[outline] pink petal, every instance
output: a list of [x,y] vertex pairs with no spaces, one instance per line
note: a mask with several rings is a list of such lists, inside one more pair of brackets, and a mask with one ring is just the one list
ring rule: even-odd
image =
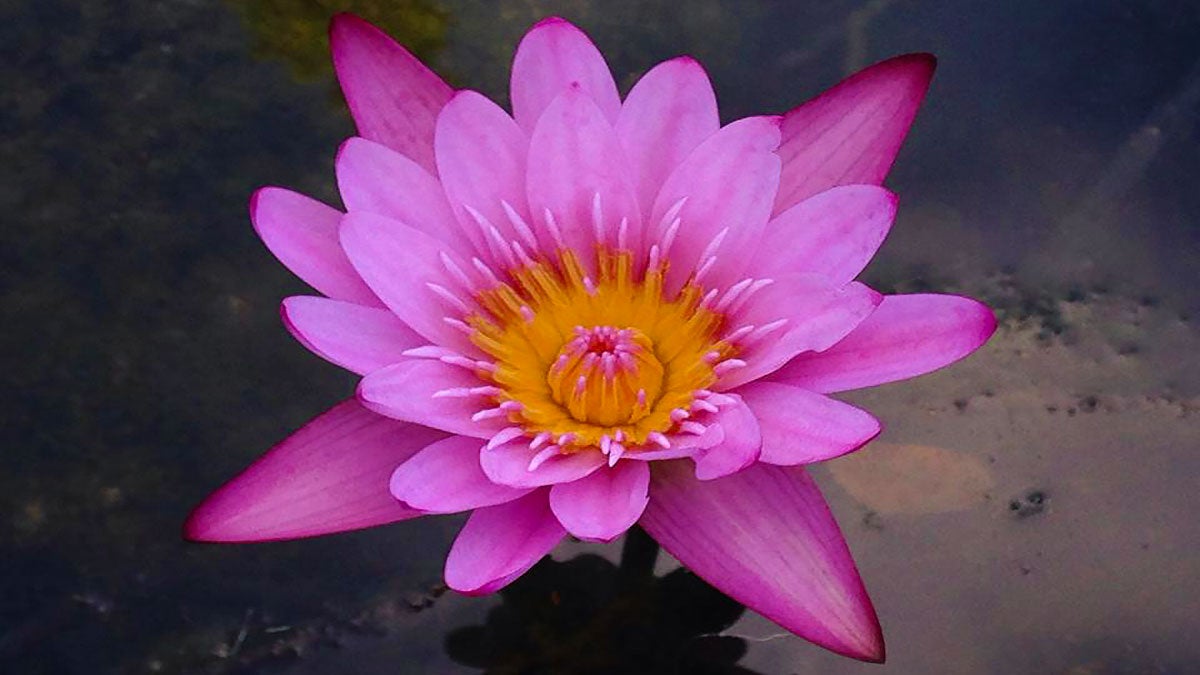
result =
[[738,392],[757,418],[762,429],[762,453],[759,460],[768,464],[785,465],[797,465],[821,461],[837,457],[859,448],[879,434],[882,426],[872,415],[856,407],[798,387],[772,382],[758,381],[739,388]]
[[348,212],[368,212],[388,217],[427,234],[452,246],[460,247],[461,236],[458,223],[450,208],[443,189],[438,180],[415,162],[381,144],[355,137],[344,142],[337,156],[336,169],[339,190]]
[[882,662],[885,654],[879,623],[844,540],[817,487],[801,468],[757,464],[736,474],[712,481],[697,481],[684,462],[655,463],[651,485],[651,501],[639,524],[681,563],[720,590],[796,634],[833,651],[862,660]]
[[718,237],[724,237],[715,252],[718,261],[704,281],[704,285],[720,287],[739,280],[737,276],[749,262],[768,219],[779,178],[780,163],[775,151],[779,143],[779,117],[751,117],[734,122],[711,135],[686,157],[666,179],[656,198],[649,223],[656,233],[650,244],[661,242],[672,223],[663,218],[680,200],[686,198],[681,211],[678,236],[667,253],[671,263],[668,273],[668,288],[677,290],[702,261],[701,256]]
[[[356,270],[393,313],[418,333],[435,344],[475,355],[479,351],[462,331],[447,323],[447,319],[463,320],[465,312],[431,290],[429,284],[454,286],[453,278],[441,264],[442,253],[449,256],[460,269],[467,268],[446,244],[420,231],[384,217],[368,213],[349,213],[342,220],[341,243]],[[469,307],[470,297],[463,288],[456,296]]]
[[358,275],[343,251],[338,240],[338,229],[342,213],[309,197],[279,187],[264,187],[254,193],[250,202],[250,216],[256,231],[267,247],[287,268],[318,291],[332,298],[372,306],[383,306],[379,300]]
[[479,439],[460,436],[452,436],[429,445],[396,469],[391,478],[390,491],[395,498],[410,507],[424,512],[451,513],[504,503],[521,497],[530,491],[496,484],[490,481],[480,467],[479,456],[483,444]]
[[550,505],[556,517],[573,536],[590,541],[610,541],[621,535],[638,520],[647,504],[650,473],[648,462],[618,462],[615,466],[602,468],[583,478],[571,482],[554,485],[550,492]]
[[309,350],[331,362],[359,374],[365,374],[402,360],[404,351],[423,345],[427,342],[389,311],[320,297],[294,296],[283,301],[281,312],[285,327]]
[[546,209],[551,212],[562,230],[566,245],[577,252],[590,254],[597,240],[594,214],[595,200],[599,196],[605,242],[615,245],[618,239],[621,221],[625,219],[631,240],[625,249],[638,250],[642,223],[626,157],[613,128],[590,98],[580,88],[568,88],[546,109],[532,134],[526,184],[530,210],[539,219]]
[[542,462],[532,472],[529,467],[535,456],[545,448],[530,450],[528,438],[504,444],[491,449],[486,449],[481,453],[480,462],[485,473],[493,482],[520,488],[542,486],[574,481],[587,476],[605,463],[605,458],[599,451],[588,449],[563,455],[556,455]]
[[310,421],[210,496],[192,512],[184,526],[184,535],[188,540],[210,542],[245,542],[283,540],[364,528],[420,516],[419,512],[395,502],[387,488],[388,475],[399,465],[424,446],[444,436],[437,431],[381,417],[349,399]]
[[762,264],[755,267],[756,275],[767,277],[791,272],[810,273],[824,276],[834,283],[843,283],[853,280],[866,266],[884,240],[896,214],[897,198],[887,190],[878,186],[852,185],[833,188],[807,199],[774,218],[767,226],[756,257]]
[[722,375],[718,383],[718,389],[728,390],[773,372],[802,352],[826,350],[842,339],[867,318],[881,302],[882,295],[855,281],[839,288],[811,275],[789,275],[773,279],[772,283],[756,293],[746,307],[737,312],[732,323],[736,325],[764,326],[781,319],[788,321],[782,328],[743,348],[739,357],[748,365]]
[[486,250],[479,224],[463,207],[474,209],[502,232],[507,240],[517,240],[517,235],[503,206],[504,201],[528,224],[530,219],[526,202],[525,179],[529,142],[528,137],[505,111],[483,95],[470,91],[461,91],[450,101],[439,116],[435,142],[438,166],[444,188],[465,230],[470,233],[480,250]]
[[550,17],[539,22],[523,38],[516,51],[511,73],[511,95],[514,118],[530,134],[553,100],[569,87],[576,87],[595,103],[609,123],[615,123],[621,106],[619,94],[610,70],[601,53],[582,31],[562,18]]
[[565,535],[565,531],[551,512],[545,490],[539,490],[513,501],[479,509],[472,514],[456,539],[447,558],[445,569],[445,581],[450,588],[465,594],[480,595],[497,591],[521,575],[552,550]]
[[835,392],[868,387],[921,375],[943,367],[965,357],[983,345],[995,331],[997,321],[989,308],[973,299],[951,295],[915,294],[886,296],[877,310],[842,341],[823,353],[801,355],[774,374],[770,379],[819,392]]
[[783,123],[783,141],[779,149],[783,162],[783,170],[773,212],[780,213],[811,196],[838,185],[882,183],[897,154],[932,78],[936,60],[930,54],[909,54],[884,61],[853,75],[819,96],[786,114]]
[[696,146],[719,129],[719,118],[715,94],[704,68],[691,57],[678,57],[655,66],[641,78],[628,94],[615,127],[637,179],[637,190],[640,208],[643,213],[649,213],[660,188],[668,176]]
[[335,70],[360,136],[381,143],[410,158],[431,173],[436,172],[433,149],[434,124],[438,113],[454,92],[444,81],[381,30],[354,15],[340,14],[333,18],[330,29],[330,40]]
[[703,448],[695,455],[696,469],[696,477],[701,480],[710,480],[722,477],[742,470],[753,464],[759,457],[763,442],[763,437],[758,420],[738,395],[731,395],[735,402],[724,406],[712,416],[713,424],[718,425],[723,433],[722,441],[710,448]]
[[433,360],[410,359],[368,374],[359,384],[358,397],[364,406],[382,415],[443,430],[450,433],[483,439],[489,438],[506,425],[505,421],[492,418],[476,422],[471,420],[472,415],[493,405],[489,397],[474,395],[466,397],[452,396],[434,396],[439,392],[479,387],[487,384],[468,370]]

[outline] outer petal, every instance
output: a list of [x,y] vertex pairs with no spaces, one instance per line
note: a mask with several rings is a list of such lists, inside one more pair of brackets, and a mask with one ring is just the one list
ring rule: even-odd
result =
[[391,478],[390,491],[395,498],[410,507],[424,512],[451,513],[504,503],[521,497],[530,491],[496,484],[489,480],[480,467],[479,456],[482,443],[479,439],[460,436],[455,436],[430,444],[396,469]]
[[723,440],[711,448],[703,449],[695,455],[696,467],[696,477],[701,480],[710,480],[741,471],[755,462],[759,457],[764,440],[759,423],[755,416],[738,395],[732,395],[734,402],[724,406],[715,414],[713,423],[719,425],[723,433]]
[[868,317],[881,302],[882,295],[855,281],[839,288],[811,275],[791,275],[774,279],[772,284],[757,292],[746,307],[735,313],[736,324],[763,327],[782,319],[787,321],[780,329],[741,346],[743,352],[739,355],[748,365],[722,375],[718,383],[718,389],[728,390],[773,372],[802,352],[826,350],[841,340]]
[[334,68],[360,135],[383,144],[409,157],[431,173],[436,171],[433,150],[434,127],[437,114],[453,93],[449,85],[381,30],[357,17],[339,13],[331,22],[330,37]]
[[783,123],[783,141],[780,147],[783,170],[773,213],[780,213],[807,198],[837,185],[882,183],[893,162],[929,85],[937,61],[930,54],[911,54],[890,59],[860,71],[819,96],[786,114]]
[[713,481],[696,481],[684,462],[655,463],[651,486],[651,501],[639,524],[685,566],[728,595],[802,637],[841,654],[868,661],[883,662],[884,648],[878,621],[843,538],[818,489],[801,468],[757,464],[744,471]]
[[641,78],[628,94],[615,127],[637,179],[637,190],[640,208],[643,213],[650,213],[655,198],[664,181],[685,157],[705,139],[719,129],[719,115],[714,91],[705,71],[697,61],[685,56],[666,61],[654,67]]
[[771,382],[758,381],[737,389],[754,414],[762,428],[762,452],[759,461],[779,465],[797,465],[826,460],[845,454],[862,446],[880,433],[881,425],[875,418],[865,411],[850,405],[798,387]]
[[483,395],[437,395],[441,392],[453,392],[481,386],[483,382],[467,370],[438,361],[421,359],[409,359],[367,375],[359,384],[358,397],[364,406],[382,415],[440,429],[452,433],[482,439],[490,438],[503,427],[503,422],[495,419],[472,422],[472,415],[492,405]]
[[550,505],[559,522],[574,536],[591,541],[611,541],[624,532],[638,520],[647,504],[650,473],[648,462],[619,462],[611,468],[605,467],[573,482],[554,485],[550,492]]
[[487,250],[479,224],[465,207],[475,210],[506,235],[505,240],[527,241],[517,237],[502,202],[507,202],[514,212],[528,223],[529,219],[525,190],[526,161],[529,149],[529,138],[505,111],[482,95],[471,91],[461,91],[450,101],[439,116],[435,142],[438,166],[444,188],[457,216],[480,250]]
[[882,187],[862,185],[836,187],[809,198],[779,215],[770,222],[759,245],[755,268],[756,275],[765,277],[794,272],[820,274],[835,283],[845,283],[854,279],[866,266],[882,243],[894,220],[897,206],[897,196]]
[[819,392],[836,392],[878,385],[927,373],[962,359],[983,345],[995,331],[997,321],[989,308],[973,299],[951,295],[915,294],[886,296],[877,310],[844,339],[833,347],[821,353],[801,355],[774,374],[770,379]]
[[574,481],[589,475],[605,463],[605,457],[598,451],[588,450],[565,455],[556,455],[540,463],[532,470],[528,469],[539,451],[530,449],[527,441],[519,440],[482,451],[480,462],[484,472],[494,482],[519,488],[549,485]]
[[566,533],[550,510],[546,490],[538,490],[519,499],[506,503],[476,510],[468,520],[455,541],[447,558],[445,570],[445,579],[448,586],[459,592],[474,595],[486,594],[498,590],[517,578],[553,549]]
[[[637,250],[642,224],[635,193],[629,175],[629,165],[614,130],[601,111],[581,89],[572,87],[567,89],[549,105],[532,134],[526,186],[530,209],[540,219],[546,209],[552,213],[562,231],[566,245],[581,254],[590,254],[596,241],[618,244],[622,220],[626,221],[627,238],[635,238],[624,247]],[[596,227],[596,197],[600,205],[601,227]]]
[[285,326],[305,347],[328,361],[359,374],[366,374],[402,360],[404,351],[425,344],[425,340],[387,310],[318,297],[294,296],[283,301],[281,312]]
[[355,137],[344,142],[337,156],[336,169],[339,190],[348,211],[375,213],[406,224],[450,245],[461,248],[459,227],[447,201],[443,188],[436,178],[412,160],[378,143]]
[[332,298],[372,306],[382,306],[381,302],[360,278],[343,251],[338,240],[338,226],[343,213],[311,198],[279,187],[264,187],[255,192],[250,201],[250,216],[257,233],[272,253],[291,271],[318,291]]
[[349,399],[309,422],[209,497],[192,512],[184,526],[184,536],[189,540],[211,542],[246,542],[290,539],[364,528],[414,517],[421,514],[394,501],[387,489],[387,479],[392,470],[424,446],[444,436],[437,431],[381,417]]
[[672,224],[665,216],[682,199],[687,199],[678,215],[680,221],[679,232],[669,250],[668,288],[677,289],[702,261],[702,255],[720,237],[720,243],[716,250],[717,262],[704,280],[706,285],[720,287],[737,280],[737,275],[747,265],[769,216],[779,178],[780,162],[775,153],[779,143],[779,117],[751,117],[734,122],[708,137],[667,178],[656,198],[649,223],[655,228],[652,243],[662,242]]
[[[460,306],[450,302],[434,291],[430,284],[453,286],[453,277],[446,271],[441,261],[443,254],[454,260],[455,256],[449,246],[425,233],[393,220],[368,213],[351,213],[344,216],[341,232],[342,245],[360,275],[392,311],[419,334],[435,344],[471,354],[479,353],[477,349],[464,334],[444,321],[447,317],[458,318],[465,314],[463,307],[468,307],[464,289],[457,289]],[[461,270],[470,268],[456,259],[455,263]]]
[[609,123],[615,123],[620,109],[620,98],[610,70],[601,53],[582,31],[562,18],[550,17],[539,22],[524,37],[518,47],[513,62],[511,80],[511,97],[515,120],[528,132],[532,132],[542,114],[556,97],[569,87],[576,86],[597,105]]

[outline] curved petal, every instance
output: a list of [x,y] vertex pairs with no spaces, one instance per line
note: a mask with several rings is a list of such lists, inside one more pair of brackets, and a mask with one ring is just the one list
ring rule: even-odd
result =
[[767,226],[757,250],[755,274],[765,277],[788,273],[810,273],[824,276],[834,283],[850,282],[864,269],[881,245],[893,222],[897,208],[897,196],[882,187],[865,185],[851,185],[833,188],[807,199],[774,218]]
[[339,190],[348,212],[367,212],[381,215],[408,225],[456,248],[461,247],[459,226],[438,180],[415,162],[383,145],[363,138],[353,137],[343,143],[336,158],[336,173]]
[[459,261],[449,246],[425,233],[393,220],[370,213],[350,213],[343,218],[341,230],[342,245],[356,270],[393,313],[418,333],[435,344],[469,354],[479,353],[466,334],[447,322],[447,318],[461,320],[470,310],[468,296],[459,288],[456,304],[436,292],[433,287],[454,286],[453,278],[443,266],[442,257],[447,256],[461,269],[469,267]]
[[283,540],[364,528],[415,517],[422,514],[395,501],[387,490],[388,475],[423,446],[445,436],[440,432],[376,415],[350,399],[313,419],[195,507],[184,525],[184,537],[195,542],[246,542]]
[[747,265],[769,216],[779,178],[780,162],[775,153],[780,137],[778,117],[751,117],[734,122],[711,135],[686,157],[666,179],[656,198],[648,223],[655,228],[651,243],[661,243],[673,224],[668,216],[681,200],[686,199],[678,213],[680,223],[677,237],[664,253],[672,263],[668,271],[668,290],[678,289],[703,261],[705,254],[716,254],[716,263],[704,279],[704,285],[720,287],[738,280],[737,276]]
[[638,250],[642,224],[635,193],[630,180],[628,161],[612,127],[589,97],[578,88],[571,87],[564,91],[545,111],[532,134],[526,186],[530,209],[540,217],[547,210],[552,214],[561,230],[566,245],[588,262],[595,243],[600,242],[618,246],[622,220],[626,222],[627,242],[623,249]]
[[539,490],[513,501],[479,509],[472,514],[456,539],[447,557],[445,568],[445,581],[449,587],[459,592],[472,595],[486,594],[499,590],[518,577],[554,548],[566,533],[551,511],[545,490]]
[[720,128],[716,96],[704,68],[694,58],[683,56],[660,63],[645,74],[630,91],[623,105],[615,127],[635,176],[640,211],[650,213],[655,198],[664,181],[691,151]]
[[447,104],[438,118],[435,147],[442,184],[458,218],[480,251],[487,251],[479,224],[465,208],[473,209],[504,234],[507,240],[518,240],[503,203],[507,203],[520,218],[529,223],[525,188],[526,164],[529,148],[529,138],[505,111],[481,94],[471,91],[461,91]]
[[[557,454],[535,464],[534,460],[543,449],[530,449],[528,439],[503,444],[483,451],[480,457],[481,468],[493,482],[520,488],[542,486],[574,481],[589,475],[605,463],[605,458],[599,451],[589,449],[569,454]],[[536,466],[531,470],[530,465]]]
[[382,306],[381,302],[357,274],[338,241],[338,229],[342,213],[312,198],[278,187],[263,187],[254,193],[250,201],[250,216],[256,231],[267,247],[287,268],[315,289],[331,298],[371,306]]
[[713,423],[720,426],[723,433],[721,442],[709,448],[703,448],[694,455],[696,466],[696,477],[701,480],[710,480],[722,477],[742,470],[754,463],[759,457],[763,444],[763,435],[758,421],[753,413],[738,395],[730,395],[734,402],[722,406],[718,412],[713,415]]
[[285,325],[295,338],[312,352],[334,364],[359,374],[366,374],[402,360],[404,351],[426,344],[425,340],[387,310],[318,297],[304,296],[293,296],[282,302],[281,313]]
[[489,480],[480,466],[479,457],[483,444],[479,439],[460,436],[453,436],[428,445],[394,471],[390,483],[391,495],[410,507],[424,512],[439,513],[452,513],[509,502],[528,493],[529,489],[518,489],[496,484]]
[[879,624],[843,537],[816,486],[801,468],[757,464],[736,474],[712,481],[697,481],[683,461],[655,463],[652,476],[650,502],[639,524],[681,563],[724,593],[800,636],[833,651],[862,660],[883,662],[884,648]]
[[718,381],[718,390],[728,390],[761,377],[775,371],[802,352],[826,350],[841,340],[875,311],[882,298],[880,294],[856,281],[839,288],[811,275],[790,275],[774,279],[772,283],[756,293],[746,307],[734,313],[735,325],[764,327],[782,320],[787,321],[779,329],[742,344],[739,356],[748,365],[723,374]]
[[433,360],[409,359],[369,374],[363,378],[358,387],[358,399],[368,408],[382,415],[443,430],[447,432],[482,439],[490,438],[506,424],[495,418],[473,421],[472,415],[492,405],[490,398],[480,393],[467,393],[466,391],[486,384],[468,370]]
[[626,462],[598,470],[583,478],[571,482],[554,485],[550,492],[550,506],[560,523],[574,536],[589,541],[610,541],[621,535],[639,519],[648,501],[650,470],[647,462]]
[[772,382],[757,381],[739,388],[738,392],[757,418],[762,429],[762,452],[759,460],[768,464],[785,465],[800,465],[831,459],[860,448],[879,434],[882,428],[879,422],[867,412],[843,402],[793,386]]
[[773,212],[780,213],[811,196],[837,185],[881,183],[892,165],[931,81],[937,60],[930,54],[909,54],[884,61],[861,71],[785,115],[782,128],[784,137],[779,151],[783,161],[783,170]]
[[824,393],[844,391],[883,384],[931,372],[962,359],[983,345],[995,331],[996,321],[991,309],[975,300],[959,296],[930,294],[886,295],[876,311],[836,345],[822,353],[802,354],[772,375],[770,379]]
[[385,145],[410,158],[431,173],[436,172],[433,149],[434,126],[437,114],[453,93],[451,87],[380,29],[353,15],[339,14],[333,18],[330,28],[330,43],[335,71],[360,135]]
[[598,107],[610,124],[615,122],[621,106],[619,94],[610,70],[601,53],[586,35],[577,27],[559,17],[549,17],[536,24],[524,37],[517,48],[512,68],[510,89],[514,118],[530,134],[553,100],[569,87],[578,87]]

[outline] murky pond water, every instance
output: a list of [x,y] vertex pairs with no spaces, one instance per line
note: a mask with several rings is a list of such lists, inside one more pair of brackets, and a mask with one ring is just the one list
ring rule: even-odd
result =
[[4,461],[0,500],[0,671],[18,673],[640,673],[841,673],[877,668],[829,655],[731,603],[639,546],[567,544],[504,594],[477,600],[443,592],[442,558],[460,521],[449,517],[300,542],[222,548],[183,544],[178,529],[190,506],[277,440],[351,391],[353,378],[309,355],[278,323],[279,299],[307,290],[268,255],[246,222],[245,201],[255,186],[274,182],[335,201],[332,154],[352,127],[326,64],[325,23],[334,10],[356,10],[402,37],[455,83],[504,97],[511,47],[531,22],[548,13],[561,13],[592,33],[624,87],[657,60],[688,52],[709,66],[726,118],[787,109],[860,66],[902,51],[934,51],[941,58],[938,77],[888,184],[902,196],[900,219],[866,278],[882,289],[965,291],[997,307],[1002,327],[984,351],[945,372],[852,395],[888,424],[884,436],[865,450],[816,469],[880,612],[893,673],[1179,673],[1200,671],[1200,491],[1200,356],[1200,189],[1200,5],[1187,1],[965,3],[947,0],[798,2],[454,1],[9,0],[0,4],[6,225],[0,250]]

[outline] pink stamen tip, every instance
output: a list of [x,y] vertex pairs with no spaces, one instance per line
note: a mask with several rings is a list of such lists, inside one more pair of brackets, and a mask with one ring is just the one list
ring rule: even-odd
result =
[[608,454],[608,467],[613,467],[625,452],[625,447],[619,443],[613,443]]
[[644,388],[638,390],[637,395],[637,402],[638,406],[645,407],[647,403],[647,396],[646,392]]
[[534,471],[547,461],[559,453],[561,449],[556,445],[551,445],[536,454],[531,460],[528,466],[527,470],[531,472]]
[[618,247],[623,250],[628,250],[628,235],[629,225],[627,217],[623,217],[618,228]]
[[707,427],[704,425],[691,420],[680,423],[680,431],[686,433],[696,435],[701,435],[707,431]]
[[496,433],[487,443],[486,449],[492,450],[524,434],[524,430],[519,427],[507,427]]
[[501,200],[502,207],[511,224],[529,248],[536,250],[538,246],[537,240],[532,230],[526,222],[506,200]]
[[711,256],[704,261],[696,271],[693,279],[694,283],[700,283],[702,279],[703,279],[716,263],[717,257],[715,256]]
[[721,357],[720,352],[716,351],[710,351],[703,356],[702,359],[706,364],[711,365],[715,364]]
[[614,440],[623,443],[626,439],[626,435],[623,429],[617,429],[614,435]]
[[647,434],[647,440],[665,449],[670,449],[671,445],[670,441],[667,436],[660,432],[655,431]]
[[477,422],[483,421],[489,419],[501,417],[505,416],[508,412],[499,407],[493,407],[474,413],[471,418],[472,421]]
[[585,276],[582,281],[585,289],[588,294],[594,296],[598,293],[598,288],[594,282],[589,276]]
[[443,322],[460,331],[468,335],[472,335],[474,333],[474,329],[464,322],[458,319],[451,317],[443,317]]
[[457,356],[456,352],[442,347],[427,345],[406,350],[400,353],[404,356],[415,358],[439,359],[449,356]]
[[612,445],[612,439],[607,434],[600,437],[600,449],[603,454],[607,455],[610,453]]
[[435,399],[444,398],[464,398],[470,396],[470,388],[452,388],[444,389],[434,392],[431,397]]
[[718,412],[718,407],[705,400],[697,399],[690,404],[693,411],[703,411],[713,413]]
[[557,440],[557,444],[564,447],[573,442],[576,438],[576,434],[569,432],[560,435]]
[[691,416],[690,412],[682,408],[675,408],[668,414],[673,423],[679,423]]
[[522,305],[519,310],[522,316],[526,322],[532,322],[535,318],[535,314],[533,310],[527,305]]
[[553,434],[549,432],[545,431],[538,434],[530,441],[529,446],[530,450],[536,450],[547,442],[551,440],[553,436]]
[[513,400],[503,401],[498,407],[508,412],[518,412],[522,411],[524,407],[520,402]]
[[486,396],[496,396],[502,393],[501,389],[495,386],[481,386],[468,389],[468,390],[471,395]]
[[714,374],[719,376],[723,374],[746,366],[748,364],[744,361],[739,359],[728,359],[716,365],[713,369]]

